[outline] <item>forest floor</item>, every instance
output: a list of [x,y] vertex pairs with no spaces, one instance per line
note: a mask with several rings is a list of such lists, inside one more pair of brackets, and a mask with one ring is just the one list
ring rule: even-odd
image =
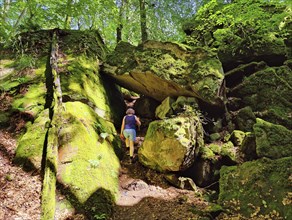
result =
[[[126,153],[124,157],[121,161],[121,167],[119,179],[120,183],[120,196],[113,210],[113,214],[110,220],[135,220],[192,219],[198,219],[198,215],[193,212],[196,209],[203,209],[208,205],[201,197],[196,196],[195,192],[191,190],[182,190],[169,185],[162,175],[141,165],[138,161],[131,163]],[[42,179],[39,174],[31,172],[26,172],[23,168],[13,164],[13,160],[16,148],[16,140],[11,131],[2,129],[0,131],[0,219],[11,220],[36,220],[40,219],[41,207],[41,193]],[[83,216],[73,214],[65,219],[87,219]]]
[[156,172],[141,165],[138,161],[131,163],[126,153],[121,162],[121,167],[119,179],[120,183],[120,197],[117,202],[111,220],[164,220],[198,219],[198,215],[193,212],[198,209],[201,210],[208,206],[206,201],[205,201],[192,190],[187,190],[179,189],[171,185],[164,179],[162,174]]
[[[155,220],[172,219],[170,220],[181,219],[198,219],[198,215],[194,213],[194,210],[206,208],[207,204],[201,197],[196,196],[195,192],[191,190],[183,190],[172,186],[164,179],[162,175],[141,165],[138,160],[134,163],[131,163],[127,154],[128,149],[124,149],[125,155],[121,161],[121,166],[119,178],[120,188],[120,197],[113,209],[113,214],[110,220]],[[25,125],[26,121],[23,115],[15,114],[10,120],[10,125],[6,128],[0,129],[0,220],[39,220],[41,215],[41,201],[42,177],[39,172],[27,172],[21,167],[14,164],[13,161],[17,148],[16,138],[21,132]],[[86,220],[85,216],[71,212],[69,215],[56,214],[56,220]],[[12,97],[8,95],[1,95],[0,111],[6,111],[10,105]],[[140,138],[135,150],[137,151],[144,138]],[[145,134],[145,130],[141,136]]]
[[24,171],[21,167],[14,165],[12,161],[14,157],[16,148],[16,140],[10,132],[6,130],[0,130],[0,219],[7,220],[36,220],[40,219],[40,203],[41,205],[40,198],[42,181],[40,175],[36,174],[32,172],[28,172]]

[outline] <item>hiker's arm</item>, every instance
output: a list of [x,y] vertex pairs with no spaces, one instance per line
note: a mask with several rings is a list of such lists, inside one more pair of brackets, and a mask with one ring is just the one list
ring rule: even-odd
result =
[[140,128],[141,123],[139,118],[136,116],[135,115],[136,123]]
[[123,131],[125,126],[125,116],[122,121],[121,129],[120,134],[121,135],[123,135]]

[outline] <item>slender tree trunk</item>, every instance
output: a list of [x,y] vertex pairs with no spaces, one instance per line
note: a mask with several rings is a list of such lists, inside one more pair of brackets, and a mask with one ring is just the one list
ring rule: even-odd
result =
[[119,13],[119,23],[116,31],[117,33],[117,43],[119,43],[122,39],[122,34],[123,24],[124,8],[125,4],[127,4],[127,1],[125,0],[121,0],[121,3]]
[[4,11],[5,13],[9,10],[10,6],[10,4],[11,0],[5,0],[4,3]]
[[73,1],[74,0],[69,0],[67,1],[66,10],[66,14],[64,24],[64,29],[70,29],[71,20],[72,18],[69,14],[70,11],[71,13],[71,9],[70,8]]
[[145,0],[139,0],[140,6],[140,18],[141,34],[142,42],[146,41],[148,38],[147,28],[146,21],[146,13]]
[[2,10],[2,15],[1,16],[4,22],[6,22],[6,17],[8,10],[9,12],[10,4],[11,0],[4,0],[4,2]]

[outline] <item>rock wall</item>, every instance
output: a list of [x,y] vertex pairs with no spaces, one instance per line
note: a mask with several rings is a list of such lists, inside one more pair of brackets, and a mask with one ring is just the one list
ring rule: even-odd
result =
[[[26,128],[19,138],[15,159],[16,163],[23,165],[26,169],[39,171],[44,173],[44,177],[42,197],[42,219],[53,219],[63,211],[61,207],[63,203],[69,204],[75,211],[84,213],[89,217],[110,215],[112,206],[118,195],[118,179],[119,161],[118,157],[121,152],[121,144],[114,126],[119,126],[124,109],[113,106],[114,101],[118,106],[124,106],[122,96],[115,84],[106,78],[100,75],[100,63],[107,50],[97,32],[64,31],[60,30],[49,30],[30,33],[25,33],[19,36],[17,44],[24,54],[18,58],[1,55],[1,74],[1,86],[1,90],[11,99],[5,112],[7,116],[1,124],[10,124],[14,114],[23,117]],[[63,200],[58,199],[57,194],[65,195]]]

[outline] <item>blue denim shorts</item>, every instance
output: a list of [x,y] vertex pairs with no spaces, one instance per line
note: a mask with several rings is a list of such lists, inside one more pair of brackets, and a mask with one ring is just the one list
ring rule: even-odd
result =
[[124,129],[123,133],[124,137],[129,139],[133,141],[137,140],[136,139],[136,130],[134,129]]

